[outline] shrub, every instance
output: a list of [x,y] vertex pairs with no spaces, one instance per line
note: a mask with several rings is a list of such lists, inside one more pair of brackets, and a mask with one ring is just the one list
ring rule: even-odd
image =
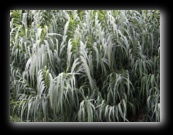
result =
[[[68,10],[11,10],[10,13],[10,102],[10,120],[15,121],[46,122],[44,121],[66,122],[117,122],[140,121],[160,121],[160,11],[156,10],[140,10],[138,11],[132,10]],[[139,117],[142,113],[143,119]]]

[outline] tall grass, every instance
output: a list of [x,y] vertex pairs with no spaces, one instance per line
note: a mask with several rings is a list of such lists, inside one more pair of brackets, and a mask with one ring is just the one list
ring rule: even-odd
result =
[[[43,122],[49,121],[54,122],[124,122],[139,121],[160,122],[160,11],[156,10],[64,10],[11,10],[10,13],[10,121]],[[142,120],[136,116],[141,115],[142,113],[144,117]]]

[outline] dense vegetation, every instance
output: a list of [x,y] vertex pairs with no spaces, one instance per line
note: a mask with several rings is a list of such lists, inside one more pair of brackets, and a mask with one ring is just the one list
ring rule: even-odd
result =
[[107,10],[91,10],[87,11],[83,10],[10,10],[10,121],[15,122],[19,121],[30,122],[123,122],[130,122],[135,121],[160,122],[160,11],[154,10],[115,10],[111,11]]

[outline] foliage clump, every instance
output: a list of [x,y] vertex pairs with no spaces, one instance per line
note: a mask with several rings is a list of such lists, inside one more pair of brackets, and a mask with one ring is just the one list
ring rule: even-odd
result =
[[141,121],[160,122],[160,11],[156,10],[87,10],[11,10],[10,13],[10,121],[40,122],[122,122]]

